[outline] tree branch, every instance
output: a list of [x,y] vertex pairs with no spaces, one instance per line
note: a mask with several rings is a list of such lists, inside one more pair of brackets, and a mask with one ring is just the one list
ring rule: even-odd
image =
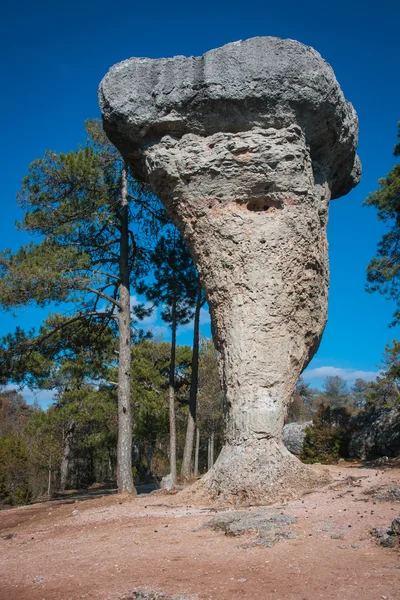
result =
[[114,298],[100,291],[93,288],[87,287],[85,287],[86,291],[93,293],[116,306],[121,309],[122,307],[121,303]]
[[95,269],[88,268],[87,271],[89,271],[91,273],[102,275],[106,277],[109,277],[117,280],[118,281],[121,279],[117,276],[113,274],[99,270]]
[[128,195],[128,199],[133,201],[140,205],[162,223],[165,224],[169,224],[170,220],[166,217],[158,213],[151,208],[150,209],[149,205],[135,197],[129,194]]

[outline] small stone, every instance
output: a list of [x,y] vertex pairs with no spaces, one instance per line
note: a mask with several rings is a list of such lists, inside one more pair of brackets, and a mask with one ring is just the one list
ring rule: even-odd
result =
[[44,581],[44,577],[42,576],[37,576],[33,579],[33,583],[42,583]]
[[298,536],[297,535],[295,532],[287,531],[281,531],[283,532],[279,532],[276,534],[278,538],[285,539],[294,539]]
[[392,523],[391,528],[394,534],[400,535],[400,517],[397,518],[392,521]]
[[244,582],[248,581],[247,580],[246,578],[239,578],[237,581],[241,583]]
[[331,537],[331,539],[345,539],[345,536],[342,534],[332,534]]
[[72,511],[72,516],[76,516],[80,514],[80,511],[76,509]]
[[395,548],[398,544],[397,540],[395,536],[386,535],[378,540],[380,544],[384,547],[391,548]]
[[160,485],[161,489],[168,491],[170,491],[174,489],[174,486],[172,480],[172,475],[170,474],[168,474],[161,479],[161,483]]

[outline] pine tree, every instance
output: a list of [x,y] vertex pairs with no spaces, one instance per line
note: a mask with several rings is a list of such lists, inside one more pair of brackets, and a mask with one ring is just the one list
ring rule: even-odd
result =
[[329,376],[325,378],[323,385],[323,392],[320,397],[320,401],[326,404],[332,408],[335,408],[351,404],[349,388],[346,381],[339,376]]
[[198,281],[197,297],[196,302],[194,317],[193,348],[192,365],[189,405],[189,410],[184,450],[181,473],[183,477],[188,478],[191,474],[191,466],[196,426],[197,398],[198,390],[199,354],[200,322],[200,310],[205,301],[204,293],[201,286],[200,281]]
[[[19,228],[40,239],[23,247],[13,255],[8,249],[0,254],[0,304],[11,310],[35,303],[39,306],[60,305],[67,302],[73,305],[72,314],[54,325],[48,337],[77,323],[83,327],[95,323],[114,324],[119,339],[118,362],[118,488],[120,492],[134,493],[131,464],[132,431],[130,396],[131,324],[130,292],[132,283],[143,274],[155,215],[159,209],[158,201],[150,196],[130,177],[128,168],[116,150],[108,141],[98,121],[89,121],[86,125],[88,140],[85,146],[67,154],[58,154],[48,151],[42,159],[35,160],[30,166],[17,199],[26,214]],[[143,316],[143,308],[135,307],[137,316]]]
[[169,374],[169,422],[170,444],[170,468],[172,483],[174,487],[177,481],[176,448],[175,394],[176,333],[178,325],[186,324],[192,319],[193,307],[196,302],[198,286],[198,279],[197,272],[187,248],[176,228],[170,227],[160,239],[152,256],[152,260],[154,268],[154,280],[149,283],[143,283],[139,290],[146,295],[149,301],[155,302],[162,306],[161,315],[163,320],[171,326],[171,350]]
[[[220,450],[222,440],[223,420],[223,395],[221,387],[218,364],[218,355],[212,339],[202,338],[200,343],[199,362],[199,392],[198,399],[197,438],[199,438],[201,433],[205,434],[207,438],[207,468],[211,468],[214,462],[216,440],[220,442],[219,447]],[[196,446],[200,448],[200,442],[196,439]],[[194,464],[199,462],[198,457]]]
[[[131,378],[132,398],[132,407],[135,425],[134,432],[134,438],[144,451],[147,464],[145,478],[148,482],[152,476],[151,464],[157,441],[162,442],[164,438],[168,436],[168,393],[170,366],[171,346],[169,342],[149,340],[143,340],[132,347],[132,374]],[[178,375],[175,380],[175,389],[178,400],[186,400],[186,392],[192,356],[192,352],[190,346],[178,346],[176,348],[176,371]]]
[[[393,316],[392,326],[400,321],[400,254],[399,250],[400,238],[400,163],[397,163],[387,175],[379,180],[379,189],[369,195],[364,204],[376,207],[378,211],[378,219],[389,225],[390,229],[383,236],[378,245],[377,256],[371,260],[367,268],[367,291],[372,292],[376,291],[395,301],[398,306]],[[394,156],[400,156],[400,122],[398,136],[399,142],[394,149]]]

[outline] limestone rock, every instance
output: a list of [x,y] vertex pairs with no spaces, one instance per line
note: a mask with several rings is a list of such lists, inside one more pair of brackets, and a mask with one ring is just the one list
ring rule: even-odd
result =
[[371,530],[371,535],[376,539],[378,543],[384,547],[391,548],[395,548],[399,546],[399,541],[398,532],[396,528],[398,519],[395,519],[392,524],[391,528],[383,527],[376,527]]
[[363,494],[370,496],[375,500],[383,502],[400,502],[400,485],[396,485],[395,483],[389,483],[391,484],[386,484],[367,489]]
[[233,43],[206,53],[203,57],[179,57],[156,60],[133,58],[113,66],[100,84],[99,96],[105,130],[139,179],[147,182],[164,203],[169,215],[180,230],[195,260],[210,308],[214,340],[222,358],[226,422],[226,443],[215,465],[204,478],[204,486],[213,496],[244,503],[269,502],[298,495],[321,480],[312,468],[301,464],[282,444],[282,433],[287,407],[299,376],[318,348],[327,317],[328,267],[326,232],[329,200],[347,193],[359,180],[360,166],[356,153],[358,125],[354,109],[344,98],[330,66],[313,49],[291,40],[266,37]]
[[306,433],[307,427],[311,427],[313,424],[312,420],[308,422],[300,423],[289,423],[284,426],[283,433],[283,442],[287,449],[293,454],[298,456],[301,452]]
[[373,459],[379,457],[395,457],[400,456],[400,407],[390,408],[384,408],[368,413],[363,413],[352,418],[350,425],[352,432],[349,445],[349,450],[350,456],[363,459]]
[[172,480],[172,475],[170,474],[168,474],[161,479],[160,488],[167,491],[171,491],[174,487]]
[[394,534],[399,535],[400,535],[400,517],[396,518],[392,521],[392,523],[391,528]]
[[344,195],[358,182],[359,162],[355,163],[357,137],[357,119],[352,105],[345,100],[331,68],[314,49],[294,40],[269,37],[258,37],[243,41],[233,42],[199,57],[180,56],[155,60],[146,58],[131,58],[113,66],[100,84],[99,97],[106,130],[110,138],[127,158],[132,158],[137,176],[148,180],[148,167],[143,163],[142,149],[145,144],[169,135],[180,138],[186,134],[207,137],[219,132],[234,133],[249,131],[255,128],[280,130],[296,123],[302,127],[314,161],[322,161],[321,167],[330,170],[330,178],[334,186],[332,197]]
[[235,537],[250,533],[257,533],[257,541],[240,547],[248,548],[260,545],[269,547],[278,542],[297,538],[295,533],[284,528],[297,524],[297,518],[290,515],[282,514],[270,514],[259,510],[250,512],[238,511],[230,511],[221,514],[212,519],[201,528],[206,529],[212,529],[216,531],[223,531],[226,535]]

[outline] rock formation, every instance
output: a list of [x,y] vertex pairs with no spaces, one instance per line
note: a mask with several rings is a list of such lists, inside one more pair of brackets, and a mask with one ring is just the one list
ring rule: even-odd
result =
[[286,408],[300,374],[316,351],[327,319],[328,266],[326,232],[329,200],[347,194],[359,180],[360,166],[356,155],[357,118],[353,107],[344,98],[332,70],[316,51],[293,40],[262,37],[229,44],[198,57],[162,59],[133,58],[113,66],[100,84],[99,95],[105,130],[131,167],[137,178],[148,183],[162,201],[190,248],[206,292],[211,314],[214,340],[223,360],[222,376],[225,394],[226,443],[213,469],[206,476],[203,483],[211,495],[246,503],[265,502],[299,494],[319,479],[312,468],[301,464],[281,443]]
[[360,414],[352,418],[350,422],[351,432],[349,447],[349,452],[351,457],[366,459],[373,459],[381,457],[396,457],[400,456],[400,407],[383,408],[373,411]]
[[283,442],[285,446],[291,453],[296,455],[300,455],[303,445],[306,434],[306,429],[313,426],[313,422],[311,421],[301,423],[293,422],[284,425],[283,432]]

